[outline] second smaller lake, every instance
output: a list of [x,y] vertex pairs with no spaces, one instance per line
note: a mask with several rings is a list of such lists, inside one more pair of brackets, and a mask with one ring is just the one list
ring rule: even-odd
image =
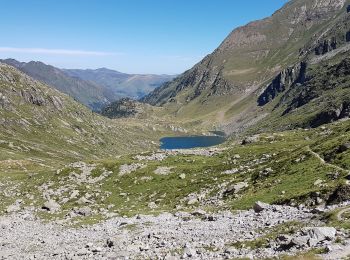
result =
[[225,137],[221,136],[184,136],[182,137],[167,137],[163,138],[160,140],[161,144],[160,148],[165,150],[180,149],[186,149],[215,146],[216,145],[223,143],[226,139]]

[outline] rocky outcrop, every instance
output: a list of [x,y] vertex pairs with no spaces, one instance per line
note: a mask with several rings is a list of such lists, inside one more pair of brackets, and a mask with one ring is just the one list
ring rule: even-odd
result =
[[317,45],[315,49],[315,54],[318,55],[323,55],[331,51],[336,49],[337,47],[337,39],[335,37],[331,37],[333,38],[325,40]]
[[350,118],[350,102],[345,102],[341,104],[338,107],[324,111],[318,113],[310,123],[311,128],[312,127],[316,127],[342,119],[346,118]]
[[35,105],[42,106],[46,104],[46,101],[44,97],[36,89],[32,88],[31,90],[21,90],[21,92],[20,94],[24,100],[28,103],[34,104]]
[[116,118],[131,117],[135,116],[138,112],[137,108],[136,101],[133,100],[128,98],[123,98],[123,99],[113,102],[102,109],[101,114],[110,118]]
[[290,67],[284,70],[277,75],[274,79],[271,84],[270,83],[259,97],[258,102],[259,106],[262,106],[268,103],[278,96],[279,94],[283,92],[289,87],[297,83],[303,83],[305,79],[305,75],[307,66],[307,63],[303,62],[296,65],[297,66]]

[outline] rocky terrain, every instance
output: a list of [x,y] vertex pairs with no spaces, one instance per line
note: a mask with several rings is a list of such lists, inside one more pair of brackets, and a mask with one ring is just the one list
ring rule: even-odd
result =
[[[242,258],[259,259],[283,255],[294,254],[316,248],[325,248],[323,258],[328,259],[338,259],[341,255],[350,254],[350,246],[349,233],[325,226],[321,221],[317,220],[316,215],[305,209],[299,209],[283,206],[271,206],[257,202],[253,210],[236,212],[221,212],[209,214],[202,210],[197,210],[190,212],[163,213],[157,216],[139,215],[131,218],[125,217],[114,217],[95,225],[76,227],[66,227],[59,221],[46,223],[35,217],[29,208],[22,212],[0,217],[0,226],[2,234],[0,238],[0,259],[7,259],[118,259],[223,259]],[[264,248],[255,248],[254,241],[268,237],[268,246]],[[336,239],[343,242],[335,242]]]
[[[310,257],[320,256],[325,259],[338,259],[349,254],[349,208],[350,192],[348,179],[350,171],[349,120],[309,130],[298,130],[256,135],[230,141],[220,147],[187,150],[159,151],[131,154],[108,160],[81,161],[67,164],[63,167],[52,166],[51,170],[38,171],[22,164],[22,170],[7,168],[13,174],[0,174],[1,217],[0,256],[4,259],[87,259],[136,259],[140,258],[163,259],[191,258],[196,259],[225,259],[240,258],[261,259],[275,257],[282,258],[299,255]],[[12,160],[11,164],[21,164],[19,160]],[[1,164],[3,170],[8,166]]]

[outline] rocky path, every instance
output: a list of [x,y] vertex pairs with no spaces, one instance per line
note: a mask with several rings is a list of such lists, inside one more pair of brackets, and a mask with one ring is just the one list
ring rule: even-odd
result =
[[341,210],[337,213],[337,217],[338,221],[340,221],[344,220],[342,215],[345,213],[350,212],[350,208],[346,208]]
[[89,258],[98,259],[133,259],[137,258],[166,259],[192,258],[197,259],[227,259],[237,257],[246,257],[253,258],[272,257],[285,252],[277,251],[278,244],[274,247],[261,249],[252,249],[246,248],[238,249],[232,246],[233,242],[254,240],[260,237],[276,226],[291,221],[298,221],[309,223],[312,217],[312,213],[285,206],[265,206],[258,213],[253,210],[239,212],[235,214],[228,212],[223,212],[215,214],[206,214],[202,209],[191,213],[179,212],[174,214],[164,213],[158,216],[138,216],[130,218],[116,217],[95,225],[76,228],[68,227],[55,223],[45,223],[33,216],[30,211],[13,213],[13,214],[0,217],[0,259],[85,259]]
[[327,162],[317,153],[310,149],[312,148],[308,147],[307,150],[321,162],[321,164],[327,165],[328,166],[336,170],[342,171],[345,172],[350,173],[347,169],[345,169],[333,164],[331,164]]

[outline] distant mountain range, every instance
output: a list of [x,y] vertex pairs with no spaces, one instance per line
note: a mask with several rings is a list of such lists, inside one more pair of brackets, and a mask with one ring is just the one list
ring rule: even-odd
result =
[[1,62],[15,67],[24,73],[33,78],[49,85],[64,93],[69,95],[81,103],[95,111],[99,111],[104,107],[110,103],[124,97],[139,99],[161,85],[165,82],[170,80],[175,76],[163,75],[147,75],[127,74],[105,68],[93,70],[71,70],[61,69],[43,63],[38,61],[22,62],[12,59],[0,60]]
[[141,98],[166,82],[171,80],[176,76],[172,75],[166,75],[144,74],[129,74],[123,73],[105,68],[99,68],[101,69],[91,70],[92,69],[82,70],[75,69],[67,70],[62,70],[66,73],[72,77],[81,79],[89,82],[93,82],[108,89],[112,90],[118,95],[135,99]]

